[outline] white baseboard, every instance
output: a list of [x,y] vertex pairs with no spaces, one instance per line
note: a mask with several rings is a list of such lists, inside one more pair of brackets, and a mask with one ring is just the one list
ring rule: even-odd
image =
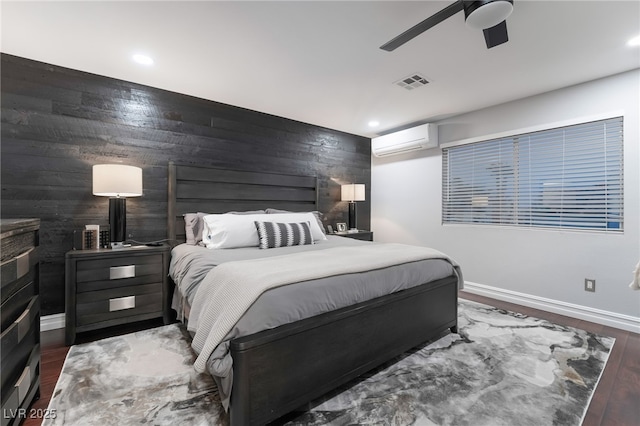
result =
[[598,309],[540,297],[472,282],[465,281],[464,291],[504,301],[551,312],[612,327],[636,333],[640,333],[640,317],[636,317]]
[[65,313],[61,313],[55,314],[40,317],[40,328],[41,332],[64,328],[65,326]]

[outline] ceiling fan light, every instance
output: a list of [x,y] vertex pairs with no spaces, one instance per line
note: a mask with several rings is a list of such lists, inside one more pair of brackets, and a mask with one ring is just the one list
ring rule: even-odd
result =
[[467,25],[473,29],[482,30],[493,27],[506,19],[513,11],[513,0],[483,0],[479,1],[464,1],[465,20]]

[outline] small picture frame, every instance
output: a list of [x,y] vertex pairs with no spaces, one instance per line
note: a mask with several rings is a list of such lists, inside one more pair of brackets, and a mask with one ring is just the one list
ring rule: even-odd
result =
[[347,227],[346,223],[336,223],[337,232],[345,232],[347,231]]
[[328,233],[333,234],[334,232],[333,227],[331,225],[327,225],[327,227]]

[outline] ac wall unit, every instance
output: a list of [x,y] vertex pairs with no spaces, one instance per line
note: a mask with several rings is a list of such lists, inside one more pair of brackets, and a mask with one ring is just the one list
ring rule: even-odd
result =
[[437,125],[429,123],[372,139],[372,151],[375,156],[382,157],[394,155],[430,148],[434,148],[438,146]]

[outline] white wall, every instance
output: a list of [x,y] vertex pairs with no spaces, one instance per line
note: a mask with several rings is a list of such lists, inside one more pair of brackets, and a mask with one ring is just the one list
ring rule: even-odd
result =
[[[616,111],[624,111],[624,231],[622,235],[585,232],[527,229],[441,224],[441,190],[442,156],[439,148],[398,156],[372,160],[372,227],[376,241],[409,243],[434,247],[450,255],[461,264],[468,289],[475,292],[484,285],[507,301],[511,295],[523,296],[530,301],[552,302],[589,313],[615,313],[614,317],[627,317],[631,324],[640,325],[640,291],[631,291],[628,286],[632,279],[632,272],[640,257],[640,156],[639,141],[640,69],[458,116],[439,122],[440,144]],[[596,279],[596,293],[584,292],[584,278]]]

